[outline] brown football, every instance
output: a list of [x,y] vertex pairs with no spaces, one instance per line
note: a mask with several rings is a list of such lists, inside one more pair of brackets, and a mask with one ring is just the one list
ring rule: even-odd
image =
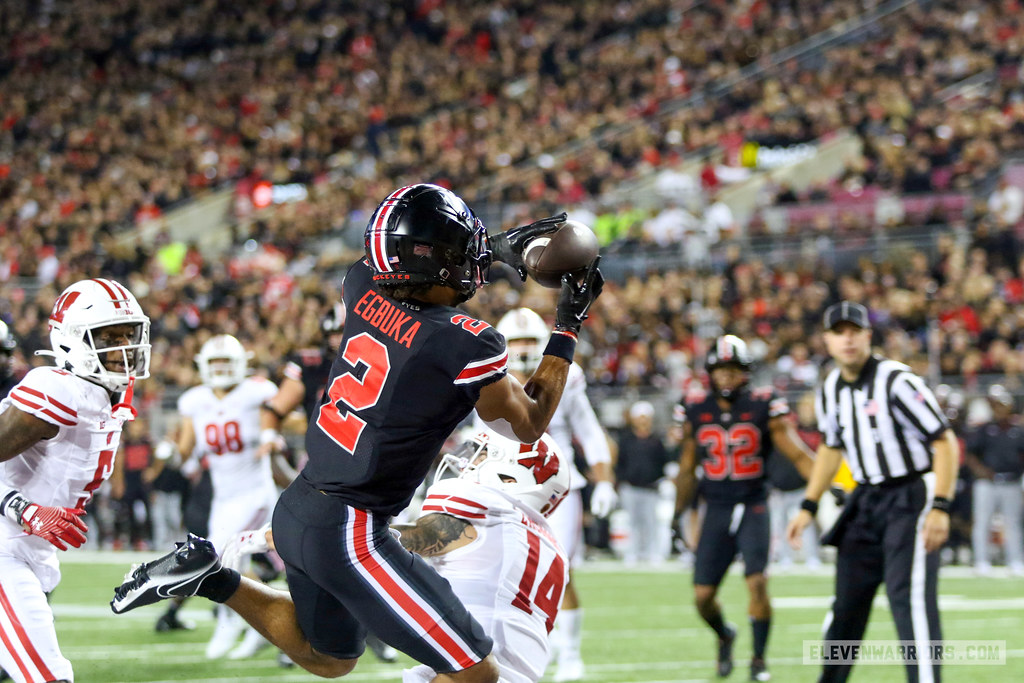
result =
[[598,257],[599,249],[597,237],[589,227],[579,221],[567,220],[553,233],[535,238],[527,244],[523,252],[523,261],[529,276],[542,285],[549,288],[560,288],[562,275],[584,270]]

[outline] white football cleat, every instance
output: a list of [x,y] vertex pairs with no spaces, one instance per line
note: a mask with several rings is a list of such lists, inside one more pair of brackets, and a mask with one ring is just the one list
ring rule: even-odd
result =
[[252,657],[260,651],[271,646],[271,643],[255,629],[250,627],[246,632],[244,637],[240,643],[232,650],[228,653],[228,659],[232,660],[245,659]]
[[[234,648],[247,624],[239,618],[224,618],[219,616],[214,633],[206,648],[205,655],[207,659],[219,659],[225,656]],[[218,609],[227,609],[222,607]]]
[[555,675],[553,679],[556,683],[563,683],[582,680],[584,676],[584,665],[581,659],[577,658],[572,658],[559,661]]

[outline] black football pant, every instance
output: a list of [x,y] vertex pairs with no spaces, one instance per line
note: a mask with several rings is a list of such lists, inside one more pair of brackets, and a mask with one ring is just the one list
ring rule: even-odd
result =
[[[864,635],[877,589],[884,582],[899,640],[916,643],[918,656],[916,663],[906,662],[908,683],[937,683],[941,680],[939,667],[930,659],[928,645],[942,638],[937,601],[939,552],[925,553],[921,528],[931,499],[924,480],[918,479],[891,487],[861,486],[851,495],[835,528],[824,540],[838,547],[834,604],[826,620],[825,649],[832,641],[860,641]],[[853,665],[827,665],[823,667],[820,682],[846,681]]]

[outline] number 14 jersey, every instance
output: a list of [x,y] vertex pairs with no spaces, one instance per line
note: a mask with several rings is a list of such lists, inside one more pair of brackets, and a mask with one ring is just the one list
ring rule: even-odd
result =
[[445,479],[428,488],[420,516],[437,513],[447,514],[471,523],[478,537],[467,545],[429,560],[450,583],[456,594],[494,641],[493,653],[498,661],[503,680],[513,683],[535,682],[543,675],[548,659],[548,634],[553,626],[568,578],[568,559],[555,540],[546,518],[492,487],[460,479]]

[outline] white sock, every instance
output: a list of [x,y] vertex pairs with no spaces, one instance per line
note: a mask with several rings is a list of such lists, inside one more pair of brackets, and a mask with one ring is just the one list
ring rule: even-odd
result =
[[583,608],[560,611],[556,623],[560,627],[559,660],[565,660],[580,659],[582,636]]

